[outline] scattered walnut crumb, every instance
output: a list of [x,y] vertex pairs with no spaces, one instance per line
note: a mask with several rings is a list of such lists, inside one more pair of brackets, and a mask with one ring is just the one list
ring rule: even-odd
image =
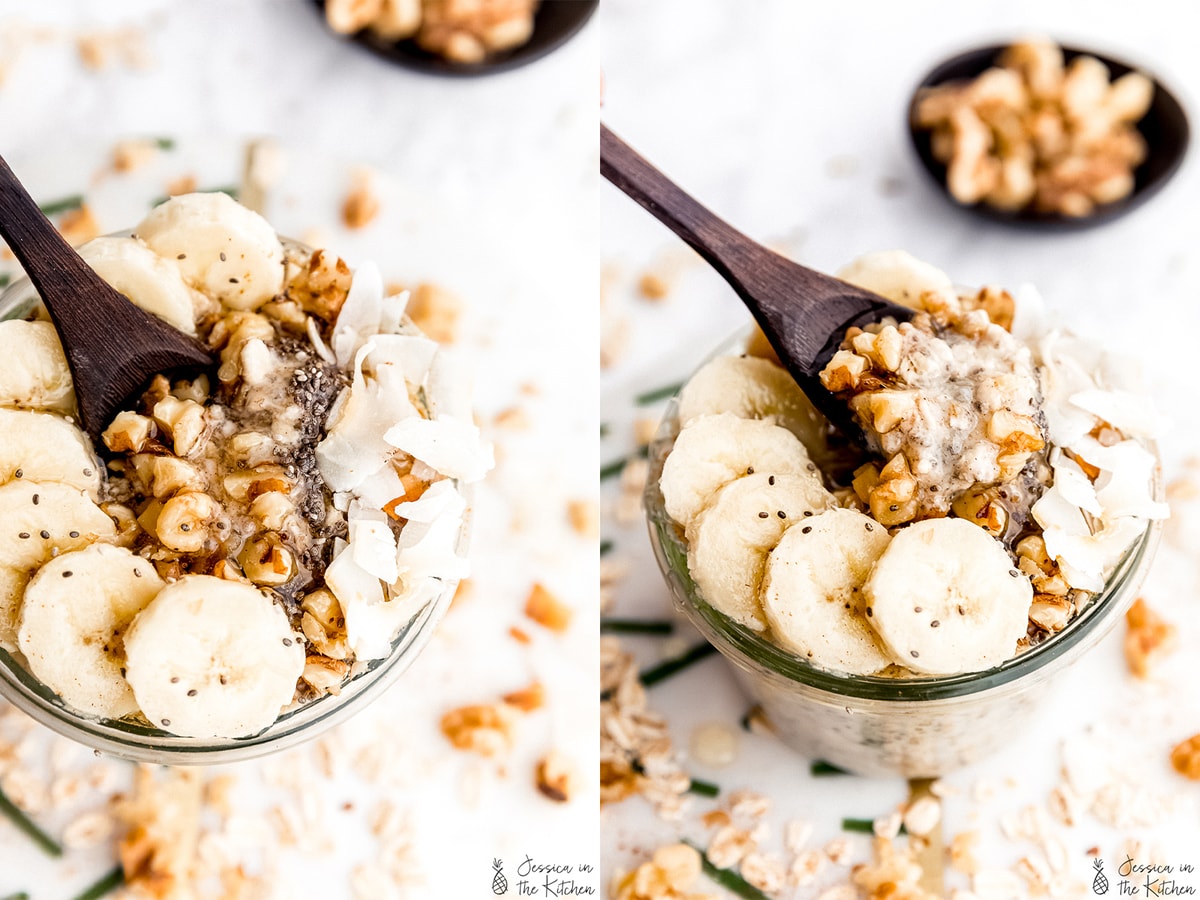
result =
[[515,625],[509,628],[509,635],[519,643],[527,645],[532,642],[532,637]]
[[495,756],[511,747],[516,716],[516,712],[507,704],[480,704],[461,707],[450,711],[442,717],[440,726],[443,733],[457,749],[475,752],[485,756]]
[[853,881],[863,892],[867,900],[938,900],[935,896],[925,891],[919,884],[923,873],[922,867],[916,862],[911,847],[899,848],[888,838],[876,837],[873,842],[873,862],[856,865],[853,869]]
[[192,882],[199,834],[201,801],[203,786],[201,774],[197,769],[185,767],[170,768],[141,765],[136,772],[132,796],[118,800],[116,813],[127,829],[118,842],[118,854],[128,888],[153,898],[169,898],[185,893]]
[[493,426],[517,430],[529,429],[531,422],[529,415],[522,407],[513,406],[505,409],[498,413],[493,420]]
[[530,712],[540,708],[544,705],[545,697],[545,690],[540,682],[534,682],[525,688],[504,695],[502,699],[507,704],[525,712]]
[[1140,678],[1146,678],[1155,663],[1174,649],[1176,638],[1176,628],[1157,615],[1145,602],[1143,598],[1138,598],[1126,613],[1126,621],[1129,628],[1124,645],[1126,659],[1132,674]]
[[464,601],[469,599],[474,591],[474,584],[472,580],[468,578],[460,581],[456,589],[451,602],[451,608],[458,606]]
[[731,824],[732,820],[728,812],[722,809],[715,809],[704,813],[701,817],[701,823],[707,828],[718,828],[727,826]]
[[150,67],[151,61],[145,42],[145,36],[140,29],[133,27],[124,27],[108,30],[98,30],[78,35],[76,39],[76,48],[82,63],[88,68],[94,71],[99,71],[107,68],[111,65],[120,65],[133,69],[146,69]]
[[979,864],[974,855],[974,850],[978,845],[980,835],[978,831],[971,830],[957,833],[952,840],[949,849],[949,857],[951,866],[958,871],[968,875],[973,875],[979,870]]
[[575,499],[567,502],[567,518],[573,530],[582,537],[593,539],[599,537],[600,525],[600,516],[598,504],[594,500]]
[[366,170],[360,170],[354,173],[350,190],[344,199],[341,212],[343,222],[349,229],[361,229],[372,223],[377,217],[380,211],[380,203],[374,186],[372,174]]
[[115,172],[130,172],[143,167],[151,162],[159,152],[158,144],[154,140],[148,139],[129,139],[119,141],[114,145],[112,155],[112,167]]
[[426,335],[440,343],[454,343],[458,335],[459,319],[463,309],[463,303],[457,295],[433,283],[421,283],[411,290],[406,312],[413,321]]
[[633,433],[634,443],[640,447],[650,444],[655,436],[659,424],[657,419],[650,417],[640,417],[633,423]]
[[550,751],[537,764],[535,774],[537,788],[543,795],[556,802],[566,803],[576,794],[580,780],[577,769],[568,757],[557,751]]
[[565,632],[569,628],[573,611],[539,583],[535,583],[527,598],[525,606],[525,615],[532,620],[557,633]]
[[89,204],[83,203],[77,208],[64,213],[59,222],[58,231],[71,246],[76,247],[100,235],[100,229]]
[[657,848],[651,860],[642,864],[632,872],[616,874],[610,887],[610,897],[614,900],[717,900],[713,895],[692,893],[691,890],[701,873],[701,862],[699,852],[684,843]]
[[[167,183],[165,189],[168,196],[176,196],[196,191],[198,184],[195,174],[184,174],[173,179]],[[312,246],[326,246],[323,244],[317,243]]]
[[669,295],[671,286],[667,279],[658,273],[647,272],[639,279],[638,289],[642,297],[648,300],[655,301],[663,300]]
[[1182,742],[1173,749],[1170,757],[1172,765],[1177,772],[1192,780],[1200,780],[1200,733]]

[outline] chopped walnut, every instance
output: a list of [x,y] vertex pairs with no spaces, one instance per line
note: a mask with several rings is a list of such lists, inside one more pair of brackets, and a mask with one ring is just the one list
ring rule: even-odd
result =
[[354,174],[350,191],[344,199],[342,209],[342,220],[347,227],[353,229],[364,228],[376,219],[380,211],[380,202],[374,187],[372,175],[364,170]]
[[1182,742],[1173,749],[1171,755],[1171,763],[1175,770],[1186,777],[1193,780],[1200,780],[1200,733]]
[[567,518],[573,530],[582,537],[591,538],[598,537],[600,529],[600,516],[598,507],[595,501],[591,500],[576,499],[568,501],[567,508]]
[[505,703],[524,712],[530,712],[541,708],[545,702],[545,690],[540,682],[534,682],[527,687],[507,694],[502,698]]
[[537,788],[543,795],[556,802],[566,803],[576,794],[579,782],[579,774],[573,763],[564,755],[557,751],[551,751],[537,763],[535,775]]
[[553,594],[540,584],[534,584],[527,598],[525,606],[525,615],[552,631],[560,633],[564,632],[569,628],[572,616],[572,610],[564,604]]
[[1061,48],[1048,41],[1034,40],[1013,44],[1002,55],[998,64],[970,82],[952,82],[924,90],[917,103],[915,125],[932,131],[932,154],[947,166],[947,187],[954,198],[965,205],[982,202],[1002,210],[1033,210],[1075,217],[1090,215],[1097,206],[1127,197],[1134,187],[1133,171],[1146,157],[1146,144],[1134,124],[1145,115],[1153,99],[1154,85],[1144,74],[1133,72],[1111,81],[1107,67],[1094,57],[1080,56],[1065,65]]
[[1146,678],[1155,663],[1174,649],[1176,638],[1176,627],[1162,619],[1148,606],[1142,598],[1138,598],[1126,613],[1128,629],[1124,646],[1126,659],[1131,672],[1138,678]]
[[411,290],[406,312],[421,331],[431,338],[441,343],[452,343],[457,339],[459,319],[463,308],[462,300],[455,294],[438,285],[430,283],[421,283]]
[[130,172],[148,165],[157,155],[159,151],[159,147],[156,141],[148,139],[132,139],[119,141],[114,145],[112,156],[112,168],[118,172]]
[[457,749],[474,752],[490,757],[505,751],[511,747],[516,713],[509,705],[502,704],[470,705],[451,710],[442,717],[440,726],[443,733]]
[[83,202],[78,208],[65,212],[60,219],[58,230],[62,236],[71,246],[76,247],[100,235],[100,227],[89,205]]

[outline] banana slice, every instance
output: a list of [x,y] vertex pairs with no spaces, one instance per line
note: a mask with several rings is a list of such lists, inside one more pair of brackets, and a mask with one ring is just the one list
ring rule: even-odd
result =
[[898,304],[915,309],[922,309],[920,298],[926,291],[954,294],[954,286],[948,275],[930,264],[922,261],[902,250],[873,252],[857,258],[837,273],[838,278],[878,294]]
[[48,413],[0,408],[0,484],[23,478],[35,482],[58,482],[86,491],[93,500],[99,500],[100,465],[85,434],[61,417]]
[[196,335],[195,322],[196,310],[191,293],[177,267],[133,237],[98,237],[78,247],[79,254],[101,278],[139,307],[160,318],[177,329],[191,335]]
[[883,526],[855,510],[833,508],[787,530],[768,558],[761,599],[766,618],[776,643],[822,667],[853,674],[873,674],[894,662],[865,618],[861,589],[891,539]]
[[741,624],[755,631],[763,631],[767,623],[758,599],[768,552],[775,547],[786,530],[797,523],[806,522],[817,512],[832,508],[835,504],[831,495],[807,473],[800,475],[757,472],[730,482],[718,491],[712,503],[701,512],[687,532],[689,570],[701,594],[710,605]]
[[22,479],[0,486],[0,646],[11,649],[16,645],[18,616],[23,592],[32,572],[55,556],[115,536],[116,529],[113,520],[90,499],[85,491],[59,483],[38,483]]
[[681,391],[679,405],[679,421],[684,425],[698,416],[709,414],[730,413],[743,418],[768,419],[792,432],[803,443],[810,454],[825,453],[828,422],[813,406],[790,375],[781,367],[766,359],[753,356],[724,356],[713,359],[695,373]]
[[913,671],[934,675],[983,670],[1003,662],[1014,654],[1018,640],[1026,633],[1033,592],[1029,578],[1015,567],[1001,543],[979,527],[957,517],[920,521],[895,534],[864,588],[871,622],[894,658]]
[[694,418],[677,436],[673,449],[665,461],[660,481],[666,512],[687,529],[719,488],[752,472],[805,476],[818,490],[824,490],[818,473],[799,440],[786,429],[762,420],[741,418],[730,413]]
[[131,621],[165,585],[151,564],[123,548],[100,544],[63,554],[41,567],[26,586],[18,633],[18,644],[35,676],[61,696],[67,704],[83,712],[112,719],[138,712],[136,699],[124,677],[123,636]]
[[268,596],[249,585],[204,575],[188,575],[165,587],[135,619],[125,636],[126,676],[144,716],[155,725],[176,734],[197,737],[239,737],[255,734],[275,722],[283,707],[291,703],[306,660],[302,636],[293,632],[284,611]]
[[0,368],[0,406],[67,411],[73,410],[75,403],[71,374],[56,331],[49,321],[0,320],[0,358],[5,362]]
[[186,282],[233,309],[255,310],[283,290],[284,258],[282,246],[275,232],[263,217],[241,205],[224,193],[193,193],[173,197],[155,208],[136,228],[136,233],[156,254],[177,264]]

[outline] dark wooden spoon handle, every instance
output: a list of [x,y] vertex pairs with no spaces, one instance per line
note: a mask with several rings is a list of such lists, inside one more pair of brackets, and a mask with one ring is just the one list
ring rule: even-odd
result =
[[118,406],[155,374],[185,367],[202,367],[211,364],[211,353],[203,345],[136,306],[100,278],[57,232],[4,160],[0,156],[0,232],[36,288],[58,332],[74,380],[78,410],[85,429],[96,439]]
[[[654,167],[602,124],[601,129],[601,171],[603,176],[646,209],[693,248],[721,274],[747,306],[793,376],[807,389],[820,392],[816,377],[850,326],[878,320],[889,314],[901,320],[912,314],[876,295],[796,263],[755,242],[713,214]],[[828,405],[826,397],[816,397],[819,405]]]

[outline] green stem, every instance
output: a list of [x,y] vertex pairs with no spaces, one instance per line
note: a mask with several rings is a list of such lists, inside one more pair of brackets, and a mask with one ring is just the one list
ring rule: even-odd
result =
[[119,864],[101,878],[75,897],[74,900],[96,900],[107,895],[123,885],[125,881],[124,872]]
[[174,149],[176,144],[175,140],[173,138],[165,137],[160,137],[155,139],[155,144],[160,150],[169,151]]
[[816,760],[811,763],[810,770],[810,775],[815,776],[848,775],[853,774],[846,770],[822,760]]
[[668,621],[649,621],[607,618],[601,620],[600,627],[601,633],[634,634],[667,635],[673,633],[673,623]]
[[79,208],[84,203],[84,198],[82,194],[74,194],[62,198],[39,205],[40,210],[44,215],[49,216]]
[[712,864],[705,853],[698,847],[685,839],[684,843],[700,852],[701,861],[704,874],[717,884],[725,889],[746,900],[770,900],[769,896],[751,885],[733,870],[719,868]]
[[608,463],[603,466],[600,471],[600,479],[602,482],[619,475],[630,461],[636,458],[640,458],[644,459],[648,457],[648,446],[644,445],[638,448],[635,452],[625,457],[619,458]]
[[606,555],[612,551],[615,543],[611,540],[607,539],[600,542],[599,552],[602,557]]
[[683,386],[682,382],[670,384],[645,392],[639,395],[635,398],[635,403],[639,406],[644,406],[652,404],[668,398],[679,392]]
[[23,832],[42,848],[48,854],[55,857],[61,857],[63,853],[62,847],[41,829],[0,790],[0,813],[9,819],[19,830]]
[[639,679],[644,686],[649,687],[672,676],[680,671],[705,658],[716,652],[716,647],[706,642],[692,648],[680,656],[667,661],[649,670],[640,673]]
[[[842,830],[851,832],[869,834],[874,834],[874,820],[857,818],[843,818],[841,824]],[[907,834],[906,828],[901,824],[899,831],[900,834]]]
[[711,798],[719,796],[720,790],[718,785],[696,779],[691,779],[688,790],[691,793]]

